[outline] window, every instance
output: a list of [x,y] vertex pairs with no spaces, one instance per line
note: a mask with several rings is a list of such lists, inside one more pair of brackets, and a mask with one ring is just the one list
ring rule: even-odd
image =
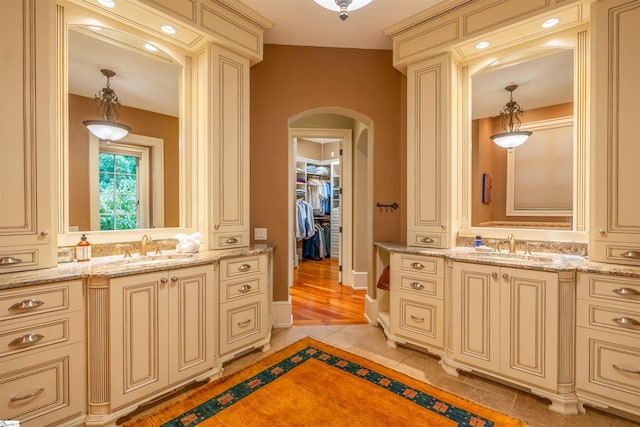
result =
[[113,145],[100,148],[99,156],[99,201],[100,230],[123,230],[139,228],[138,224],[140,200],[140,179],[138,173],[140,169],[140,163],[142,156],[141,150],[132,150],[128,153],[130,147],[125,148]]

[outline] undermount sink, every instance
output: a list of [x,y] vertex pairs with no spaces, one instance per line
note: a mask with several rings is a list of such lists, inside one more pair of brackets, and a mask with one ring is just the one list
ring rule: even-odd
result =
[[474,256],[505,261],[522,261],[537,262],[552,263],[556,261],[554,257],[548,255],[526,254],[509,253],[493,252],[473,252]]
[[189,253],[177,253],[175,254],[160,254],[154,255],[142,256],[131,258],[127,258],[119,259],[116,263],[120,265],[126,265],[130,266],[139,265],[147,265],[167,262],[172,261],[187,260],[193,257],[193,254]]

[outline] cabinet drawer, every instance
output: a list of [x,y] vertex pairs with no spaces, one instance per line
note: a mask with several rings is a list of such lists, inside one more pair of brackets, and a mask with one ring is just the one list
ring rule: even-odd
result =
[[220,286],[220,302],[223,303],[238,299],[252,296],[256,294],[264,293],[266,290],[266,280],[262,275],[257,277],[249,278],[245,280],[227,281],[222,282]]
[[423,256],[417,256],[397,254],[393,254],[391,260],[391,269],[394,270],[404,272],[418,273],[438,276],[443,277],[444,269],[444,261],[442,258]]
[[249,239],[248,238],[248,233],[231,233],[229,234],[224,234],[213,237],[218,240],[213,241],[217,244],[216,248],[223,249],[227,248],[240,247],[248,246]]
[[221,338],[220,349],[220,354],[225,354],[241,348],[245,347],[253,342],[265,337],[267,333],[267,322],[266,303],[265,298],[261,296],[249,298],[236,301],[221,305],[220,317],[220,334]]
[[220,261],[220,270],[221,280],[230,279],[242,276],[267,272],[267,255],[256,255],[258,256],[243,257],[224,259]]
[[578,327],[577,331],[576,352],[577,356],[576,371],[576,388],[609,397],[623,402],[637,404],[640,398],[640,339],[604,332],[596,331]]
[[441,348],[443,347],[444,339],[444,304],[442,300],[427,298],[417,298],[413,295],[402,292],[391,293],[391,311],[390,315],[391,321],[391,329],[393,334],[411,339],[424,344]]
[[0,364],[0,414],[2,419],[19,419],[22,425],[29,425],[29,421],[37,417],[33,425],[57,425],[57,421],[76,414],[80,414],[84,409],[84,398],[85,394],[84,377],[82,370],[84,362],[81,356],[83,352],[83,346],[79,343],[5,362]]
[[82,280],[76,280],[47,285],[26,287],[13,290],[5,290],[0,293],[0,324],[5,321],[46,313],[80,310],[83,306],[82,295]]
[[0,251],[0,258],[4,259],[6,263],[0,264],[0,273],[16,271],[21,271],[27,269],[32,269],[37,268],[39,257],[39,248],[34,246],[21,249],[6,251]]
[[391,282],[391,291],[401,291],[412,292],[417,295],[421,295],[443,299],[443,279],[435,277],[422,277],[419,275],[409,275],[397,274]]
[[631,334],[640,337],[640,307],[621,305],[611,305],[596,303],[586,300],[578,300],[577,305],[577,326],[607,330],[611,332],[622,332]]
[[409,232],[410,240],[412,246],[418,246],[439,248],[442,247],[442,235],[438,234]]
[[12,323],[9,327],[0,328],[0,360],[15,354],[34,350],[40,348],[66,344],[72,342],[78,342],[82,340],[83,332],[83,313],[80,311],[76,311],[67,316],[56,316],[44,319],[38,318],[39,321],[21,322]]
[[612,275],[590,274],[580,274],[578,277],[578,290],[577,294],[578,298],[605,301],[612,301],[636,303],[640,301],[640,279]]

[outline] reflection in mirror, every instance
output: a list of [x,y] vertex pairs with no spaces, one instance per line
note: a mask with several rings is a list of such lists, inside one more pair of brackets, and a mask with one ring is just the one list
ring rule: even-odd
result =
[[[146,50],[144,41],[122,32],[105,28],[82,26],[70,26],[68,33],[68,130],[69,175],[68,231],[98,231],[174,227],[180,226],[179,191],[179,81],[181,69],[171,58],[160,50]],[[106,85],[100,69],[112,69],[116,74],[110,81],[110,86],[120,98],[119,121],[131,127],[131,132],[124,139],[113,142],[100,141],[88,132],[82,121],[101,119],[95,96]]]
[[[507,58],[472,76],[472,212],[471,224],[475,227],[502,227],[570,230],[572,228],[574,175],[573,166],[574,137],[573,102],[573,50],[558,50],[551,53],[539,53],[523,62],[521,57],[516,61],[511,61]],[[519,85],[514,97],[524,110],[520,131],[532,131],[530,138],[521,146],[511,149],[500,148],[490,139],[491,135],[503,132],[501,119],[498,114],[508,100],[505,94],[505,87],[513,84]]]

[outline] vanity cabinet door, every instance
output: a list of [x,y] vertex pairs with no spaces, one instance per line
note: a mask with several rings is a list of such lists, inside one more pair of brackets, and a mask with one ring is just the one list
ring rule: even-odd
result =
[[640,193],[637,189],[640,148],[636,126],[637,118],[637,101],[640,97],[640,81],[637,76],[640,65],[640,51],[637,45],[640,22],[640,0],[606,0],[593,3],[592,24],[592,50],[593,108],[591,157],[592,189],[591,193],[593,210],[589,254],[590,259],[605,262],[640,265]]
[[0,116],[2,120],[2,154],[0,158],[0,194],[4,205],[0,212],[0,273],[50,267],[56,265],[56,232],[53,228],[55,221],[55,189],[55,127],[56,7],[55,2],[31,0],[7,0],[2,2],[2,13],[0,17],[0,28],[2,67],[2,77],[0,81],[0,91],[3,95],[3,101],[0,105]]
[[409,245],[417,246],[447,248],[452,246],[451,213],[451,191],[452,163],[451,123],[452,115],[451,106],[455,65],[450,55],[443,55],[408,66],[407,71],[407,210],[407,241]]
[[495,372],[499,371],[500,365],[500,268],[496,266],[460,263],[456,262],[453,269],[452,309],[453,313],[452,322],[453,348],[454,358],[465,363]]
[[209,168],[211,188],[211,249],[248,246],[249,242],[249,80],[250,63],[248,59],[215,45],[210,45],[210,102],[211,114],[209,118],[210,135],[211,139]]

